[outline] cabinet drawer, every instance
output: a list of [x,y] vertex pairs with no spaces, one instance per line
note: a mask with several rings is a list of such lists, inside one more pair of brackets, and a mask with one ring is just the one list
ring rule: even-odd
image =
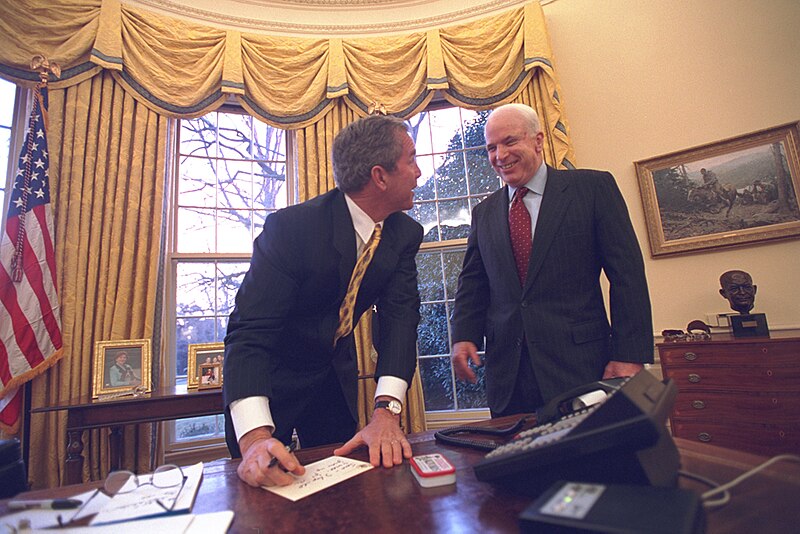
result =
[[668,365],[685,365],[690,363],[706,365],[712,364],[758,365],[767,362],[771,365],[794,366],[800,365],[800,342],[790,341],[768,343],[724,344],[703,345],[702,343],[688,344],[677,343],[673,346],[658,345],[660,360]]
[[765,424],[784,424],[793,423],[800,424],[800,394],[739,393],[735,394],[720,393],[701,391],[682,391],[678,395],[671,415],[676,418],[730,423],[734,424],[745,421],[755,422]]
[[691,421],[675,418],[671,422],[673,436],[755,453],[770,456],[781,453],[799,454],[800,450],[800,425],[795,424],[787,425],[756,425],[748,424],[728,425]]
[[679,366],[674,367],[662,367],[664,376],[673,379],[680,392],[715,389],[722,389],[733,394],[737,391],[752,391],[756,392],[781,391],[787,391],[800,392],[800,367],[727,367]]

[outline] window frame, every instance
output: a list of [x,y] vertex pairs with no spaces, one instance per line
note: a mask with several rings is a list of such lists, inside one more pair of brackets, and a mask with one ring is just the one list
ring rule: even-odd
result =
[[[181,121],[191,119],[172,119],[170,123],[169,148],[167,200],[168,231],[165,242],[164,297],[165,306],[163,311],[162,346],[166,348],[162,366],[165,370],[162,379],[164,384],[176,384],[178,377],[176,367],[178,355],[175,351],[177,339],[177,312],[176,308],[177,298],[178,268],[181,263],[223,263],[250,262],[252,253],[212,252],[177,252],[179,227],[178,222],[179,211],[180,165]],[[182,457],[213,448],[224,448],[224,438],[216,437],[191,439],[179,441],[176,435],[176,421],[168,421],[163,424],[164,448],[166,457]],[[284,131],[286,146],[286,178],[287,206],[298,203],[297,173],[296,132],[288,129]],[[232,105],[224,105],[208,113],[233,113],[252,117],[253,122],[260,120],[240,107]]]

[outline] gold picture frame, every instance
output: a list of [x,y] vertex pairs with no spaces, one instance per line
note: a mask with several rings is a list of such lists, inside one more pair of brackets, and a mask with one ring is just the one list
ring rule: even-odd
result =
[[199,367],[200,369],[200,380],[198,386],[198,390],[221,388],[223,379],[222,374],[222,366],[218,363],[213,363],[209,364],[205,363],[201,363]]
[[736,246],[763,241],[800,236],[800,210],[797,205],[800,188],[799,123],[795,122],[648,159],[635,162],[650,243],[652,257],[724,247]]
[[200,365],[206,363],[219,363],[221,367],[224,359],[224,342],[215,342],[213,343],[205,343],[191,344],[188,346],[187,377],[187,389],[197,389],[200,383],[201,371]]
[[132,391],[134,387],[141,386],[148,393],[151,389],[151,339],[134,339],[132,340],[96,341],[92,366],[93,370],[92,397],[97,398],[104,394]]

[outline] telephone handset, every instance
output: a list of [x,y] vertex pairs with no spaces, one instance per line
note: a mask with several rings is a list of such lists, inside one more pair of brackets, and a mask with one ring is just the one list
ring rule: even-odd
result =
[[562,417],[586,408],[605,399],[607,395],[619,389],[626,379],[625,377],[618,377],[589,383],[576,387],[558,396],[536,411],[536,421],[537,425],[545,424]]
[[[579,386],[558,396],[536,411],[536,424],[540,425],[584,408],[605,398],[609,394],[619,388],[626,378],[613,378],[594,382]],[[523,427],[528,418],[523,416],[519,421],[506,428],[497,429],[493,428],[482,428],[471,426],[462,426],[445,429],[435,433],[436,440],[447,444],[470,447],[480,450],[490,451],[496,449],[500,444],[492,439],[481,440],[477,439],[460,437],[459,434],[483,435],[492,438],[502,438],[514,434]]]
[[[537,495],[559,480],[586,482],[644,484],[668,486],[676,484],[679,461],[677,449],[665,427],[666,419],[675,401],[677,389],[672,380],[661,382],[646,371],[640,371],[637,375],[624,380],[601,401],[593,405],[565,415],[557,420],[538,425],[517,435],[510,441],[492,450],[474,468],[477,479],[508,485],[521,492]],[[563,396],[566,400],[552,403],[558,411],[575,394],[571,391]]]

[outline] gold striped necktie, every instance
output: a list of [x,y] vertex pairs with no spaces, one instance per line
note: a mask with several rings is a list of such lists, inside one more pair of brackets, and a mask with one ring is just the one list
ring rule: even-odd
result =
[[376,224],[374,230],[359,258],[351,275],[346,295],[340,306],[339,313],[339,325],[335,334],[333,344],[335,346],[339,339],[349,334],[353,328],[353,318],[356,299],[361,282],[368,267],[373,257],[381,238],[382,227]]

